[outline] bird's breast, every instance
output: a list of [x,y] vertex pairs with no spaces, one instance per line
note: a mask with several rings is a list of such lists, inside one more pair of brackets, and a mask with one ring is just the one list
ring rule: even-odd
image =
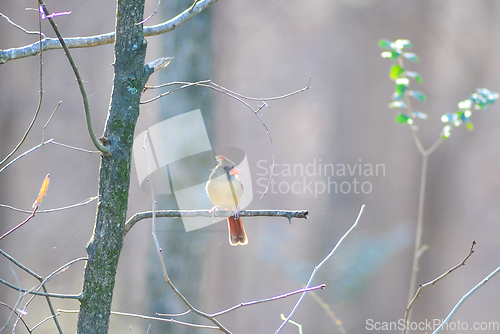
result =
[[216,207],[223,208],[229,210],[235,210],[241,199],[243,192],[241,181],[234,176],[228,179],[226,175],[222,175],[212,179],[208,182],[206,187],[206,191],[210,199]]

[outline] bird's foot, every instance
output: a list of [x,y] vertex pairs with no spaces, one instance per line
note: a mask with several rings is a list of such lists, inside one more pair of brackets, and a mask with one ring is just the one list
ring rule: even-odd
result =
[[214,206],[210,211],[209,209],[209,213],[213,214],[212,215],[213,221],[215,220],[215,214],[218,209],[218,206]]
[[240,211],[238,206],[237,206],[233,213],[235,219],[239,219],[239,215]]

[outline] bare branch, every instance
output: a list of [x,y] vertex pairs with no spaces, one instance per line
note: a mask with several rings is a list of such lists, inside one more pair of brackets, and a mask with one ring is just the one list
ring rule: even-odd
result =
[[[191,327],[208,329],[212,329],[219,330],[219,327],[213,326],[201,325],[184,322],[173,319],[168,319],[137,314],[114,311],[111,311],[111,314],[114,315],[124,316],[144,319],[149,320],[154,320],[164,322],[170,322]],[[77,313],[80,311],[76,310],[68,310],[58,309],[57,312],[60,313]]]
[[[251,110],[259,120],[263,127],[264,127],[269,138],[272,152],[272,163],[270,167],[270,175],[265,189],[262,194],[261,199],[265,196],[271,184],[272,180],[275,163],[275,151],[272,137],[267,126],[258,113],[264,107],[268,106],[266,102],[267,101],[275,100],[289,97],[309,89],[310,88],[311,76],[307,86],[293,92],[280,96],[268,98],[254,98],[245,96],[234,92],[228,89],[214,83],[210,80],[201,81],[192,83],[188,82],[176,82],[155,86],[146,86],[143,90],[154,88],[158,88],[175,84],[181,84],[181,87],[171,91],[163,93],[151,99],[141,102],[141,104],[149,103],[178,90],[192,86],[197,86],[209,88],[224,94],[238,101],[243,104]],[[258,108],[254,108],[248,104],[245,100],[258,100],[263,103]]]
[[[23,135],[19,142],[9,154],[5,158],[0,161],[0,166],[7,162],[17,151],[21,146],[24,142],[32,128],[36,120],[41,108],[43,97],[43,62],[42,51],[40,47],[35,50],[37,50],[39,54],[39,94],[37,106],[33,117],[27,129]],[[41,20],[40,15],[38,21],[39,25],[39,30],[41,34]],[[42,36],[40,33],[39,38],[40,45],[41,44]],[[2,50],[0,50],[0,65],[1,63],[1,56]],[[0,170],[0,172],[9,165],[8,163],[5,167]]]
[[[28,154],[43,146],[44,145],[49,143],[53,141],[53,139],[50,139],[37,145],[28,150],[16,157],[16,158],[12,160],[2,168],[0,169],[0,173],[15,162]],[[15,152],[14,150],[13,152]]]
[[19,29],[27,34],[32,34],[42,36],[43,38],[47,37],[40,31],[29,31],[21,26],[15,23],[8,17],[2,13],[0,13],[0,17],[1,16],[7,20],[10,24]]
[[[144,37],[159,35],[175,29],[181,25],[194,17],[206,8],[218,0],[201,0],[196,3],[194,7],[187,9],[175,17],[163,23],[154,26],[144,27]],[[37,42],[23,47],[4,50],[0,50],[0,64],[3,64],[10,60],[18,59],[33,56],[42,51],[58,49],[62,48],[60,41],[56,38],[46,38]],[[71,38],[65,38],[64,41],[68,48],[77,48],[92,47],[114,43],[115,39],[115,32],[112,32],[94,36]]]
[[465,265],[466,262],[469,258],[474,252],[474,247],[477,242],[473,241],[468,254],[461,262],[444,273],[436,278],[424,284],[420,285],[413,298],[406,309],[404,318],[405,324],[404,328],[402,333],[404,334],[407,332],[407,328],[408,324],[410,311],[412,307],[415,302],[420,296],[420,294],[423,289],[436,283],[447,276],[460,267]]
[[[43,288],[44,293],[48,293],[45,284],[51,279],[57,275],[65,271],[73,264],[80,261],[86,261],[89,259],[84,257],[78,258],[70,261],[54,271],[44,279],[39,278],[40,284],[37,289],[32,289],[32,291],[38,291]],[[41,322],[33,327],[32,330],[33,330],[42,323],[49,319],[53,319],[58,330],[60,334],[63,333],[55,313],[54,309],[49,296],[45,296],[51,313],[51,315]],[[23,311],[27,311],[28,306],[34,299],[37,295],[33,295],[24,306]]]
[[98,151],[94,151],[88,150],[82,148],[76,147],[61,143],[55,141],[51,141],[51,145],[52,144],[60,146],[71,149],[87,153],[95,154],[99,154],[102,152]]
[[38,208],[38,206],[35,206],[35,207],[31,213],[25,220],[14,227],[12,228],[1,236],[0,235],[0,240],[2,240],[2,239],[21,227],[34,217],[36,212]]
[[48,119],[46,123],[43,128],[42,135],[42,142],[44,142],[45,131],[49,123],[54,115],[58,109],[62,102],[63,101],[59,101],[54,110]]
[[[25,271],[29,274],[34,277],[39,281],[44,292],[46,293],[48,292],[44,284],[43,283],[43,277],[39,275],[33,271],[16,260],[11,256],[2,250],[0,248],[0,253],[10,261],[20,268]],[[62,334],[62,330],[58,321],[56,317],[55,318],[55,313],[51,302],[49,297],[47,296],[46,295],[46,300],[48,304],[50,312],[54,317],[54,321],[58,330],[60,334]]]
[[290,93],[274,97],[264,98],[258,98],[245,96],[237,93],[212,82],[212,84],[216,87],[228,92],[229,93],[235,96],[248,100],[265,101],[269,101],[281,99],[286,98],[299,93],[307,90],[310,89],[311,77],[309,79],[308,85],[305,87]]
[[310,291],[320,289],[324,289],[326,285],[325,284],[321,284],[321,285],[305,288],[300,289],[280,295],[269,298],[258,300],[248,302],[244,302],[222,311],[215,313],[210,316],[215,317],[216,317],[230,312],[236,309],[247,306],[250,306],[261,303],[273,301],[280,299],[286,298],[293,295],[300,293],[304,293]]
[[76,295],[68,294],[60,294],[44,292],[40,292],[27,289],[24,289],[16,286],[0,278],[0,283],[1,283],[9,287],[22,293],[24,293],[43,296],[56,298],[67,299],[72,299],[81,300],[81,294]]
[[173,283],[169,277],[167,272],[166,267],[162,254],[162,250],[159,244],[156,231],[156,202],[153,189],[153,186],[149,176],[151,173],[151,165],[146,144],[149,133],[150,132],[146,131],[143,148],[145,153],[148,164],[148,175],[147,180],[150,186],[151,191],[152,205],[152,233],[154,240],[163,275],[166,282],[170,287],[174,293],[178,296],[187,307],[192,312],[209,320],[216,325],[219,329],[227,334],[231,334],[218,320],[212,317],[208,314],[199,310],[194,307]]
[[[166,67],[167,67],[174,58],[172,57],[161,57],[157,59],[148,63],[144,66],[143,83],[143,87],[146,84],[151,74],[152,74],[157,71]],[[143,91],[144,93],[144,88]]]
[[[92,202],[98,198],[98,196],[94,196],[89,198],[88,199],[78,203],[71,205],[63,207],[51,209],[43,210],[37,210],[37,213],[41,214],[42,213],[48,213],[65,210],[70,209],[77,207],[83,206]],[[13,206],[2,204],[0,204],[0,207],[6,208],[15,211],[25,213],[30,213],[33,211],[31,210],[25,210],[13,207]]]
[[90,136],[92,141],[97,149],[106,155],[110,155],[111,153],[110,148],[102,144],[97,138],[93,130],[92,126],[90,113],[90,109],[86,92],[80,75],[77,67],[65,42],[55,22],[47,10],[43,0],[38,0],[42,12],[45,14],[58,38],[61,45],[70,64],[78,83],[80,91],[83,101],[84,108],[87,127]]
[[439,327],[433,333],[433,334],[437,334],[438,332],[442,330],[443,326],[448,323],[451,318],[463,303],[469,297],[482,286],[485,284],[494,276],[499,272],[500,272],[500,267],[498,267],[486,277],[460,299],[460,300],[452,310],[449,315],[445,318]]
[[[272,217],[286,217],[290,222],[292,218],[296,218],[307,219],[308,215],[308,210],[296,210],[292,211],[282,210],[243,210],[239,212],[241,217],[257,217],[261,216]],[[184,217],[213,217],[214,213],[209,210],[158,210],[156,213],[156,217],[160,218],[167,217],[179,218]],[[135,213],[126,223],[124,229],[126,234],[138,221],[145,219],[150,219],[153,215],[152,211]],[[215,212],[215,217],[231,217],[235,212],[219,210]]]
[[[307,289],[311,284],[317,272],[321,267],[328,259],[332,257],[336,250],[342,242],[352,230],[356,227],[363,212],[365,205],[363,204],[353,225],[349,229],[339,240],[332,250],[314,269],[312,273],[306,286]],[[291,318],[295,314],[296,310],[305,296],[306,292],[304,292],[301,296],[288,316],[275,332],[276,334],[280,332],[281,330]]]
[[[31,333],[31,332],[28,326],[24,321],[18,311],[11,307],[7,304],[3,302],[0,301],[0,305],[3,306],[4,306],[11,310],[12,313],[16,315],[18,319],[20,319],[29,333]],[[10,321],[10,319],[4,326],[0,328],[0,332],[2,332],[6,327]],[[1,16],[1,12],[0,14]]]
[[161,0],[158,0],[156,7],[153,13],[148,16],[148,17],[139,22],[134,25],[137,25],[144,24],[146,22],[156,14],[158,9],[161,2]]
[[327,314],[331,319],[333,323],[337,326],[338,329],[341,334],[347,334],[347,332],[344,327],[341,320],[340,320],[330,308],[328,304],[323,301],[318,295],[316,292],[312,291],[307,294],[312,297],[320,306]]

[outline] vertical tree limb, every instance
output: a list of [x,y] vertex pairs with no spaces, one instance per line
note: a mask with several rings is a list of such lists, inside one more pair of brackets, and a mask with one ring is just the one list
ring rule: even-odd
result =
[[107,333],[117,266],[123,243],[130,178],[130,165],[134,131],[139,112],[139,104],[143,83],[143,72],[146,47],[142,25],[135,24],[143,20],[144,0],[118,0],[116,19],[116,31],[114,73],[114,80],[110,106],[103,139],[111,151],[111,155],[101,155],[99,182],[99,199],[93,235],[87,246],[88,260],[85,271],[81,303],[76,333]]

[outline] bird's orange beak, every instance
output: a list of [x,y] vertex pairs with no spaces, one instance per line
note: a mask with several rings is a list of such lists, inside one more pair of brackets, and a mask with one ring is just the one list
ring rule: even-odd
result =
[[234,175],[236,175],[240,173],[239,169],[237,167],[233,167],[229,172],[229,174],[233,176]]

